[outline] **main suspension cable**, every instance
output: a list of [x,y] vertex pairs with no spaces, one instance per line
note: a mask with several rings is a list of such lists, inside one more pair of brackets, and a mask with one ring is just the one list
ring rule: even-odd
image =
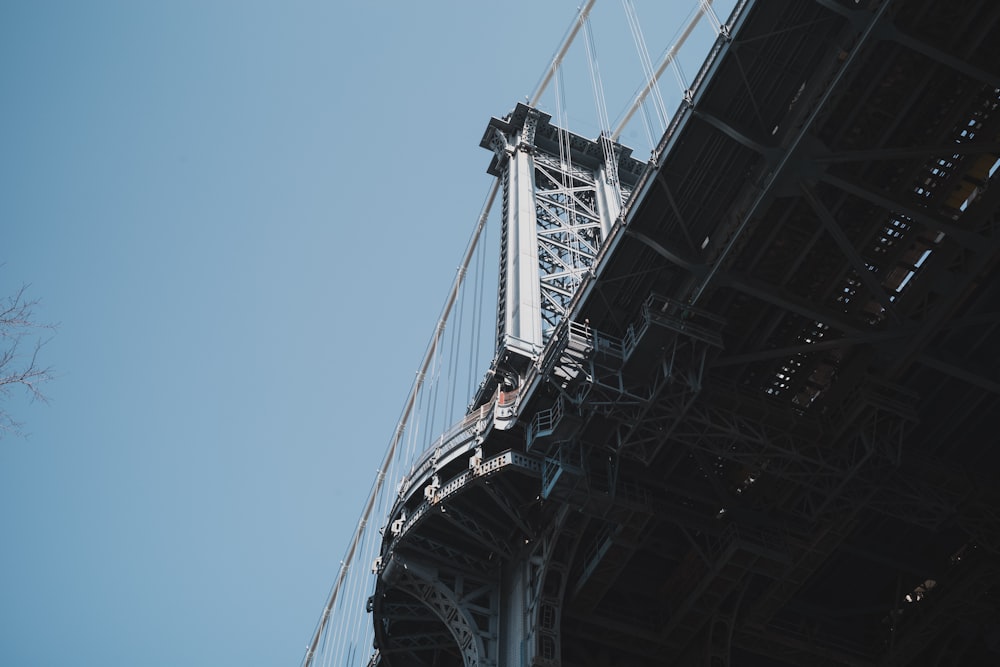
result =
[[530,99],[529,106],[536,106],[542,94],[553,76],[559,68],[564,57],[580,28],[588,16],[596,0],[588,0],[588,2],[581,8],[557,52]]
[[[672,45],[668,49],[661,60],[653,76],[639,93],[623,119],[612,133],[611,138],[617,141],[625,127],[653,88],[668,66],[675,62],[676,56],[679,50],[683,45],[704,13],[706,7],[710,7],[711,0],[702,0],[694,14],[693,18],[689,21],[678,40]],[[683,78],[678,69],[677,73],[681,80],[680,84],[683,92],[686,87],[683,82]]]

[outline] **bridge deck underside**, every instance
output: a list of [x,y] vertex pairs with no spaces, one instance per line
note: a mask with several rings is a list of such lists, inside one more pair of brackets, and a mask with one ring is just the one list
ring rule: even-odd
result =
[[[995,482],[1000,463],[1000,296],[1000,192],[992,173],[1000,155],[1000,4],[984,1],[811,2],[773,0],[751,4],[704,70],[705,78],[662,141],[657,165],[573,313],[574,321],[628,350],[614,358],[596,349],[577,371],[541,382],[521,413],[525,423],[513,431],[489,434],[485,453],[518,448],[551,464],[543,476],[500,476],[488,499],[470,493],[468,507],[508,543],[529,542],[558,508],[570,503],[578,512],[561,609],[561,662],[566,665],[948,665],[1000,663],[1000,493]],[[452,545],[471,556],[470,569],[498,574],[498,548],[467,532]],[[535,414],[556,409],[569,416],[545,432],[529,426]],[[696,326],[697,316],[724,319],[712,337]],[[408,660],[452,665],[436,653],[405,652]]]

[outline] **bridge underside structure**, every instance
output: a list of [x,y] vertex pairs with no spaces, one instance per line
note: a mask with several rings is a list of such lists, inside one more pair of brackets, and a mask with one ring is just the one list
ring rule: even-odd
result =
[[[466,418],[414,469],[389,519],[371,600],[379,665],[712,665],[1000,665],[1000,279],[1000,191],[994,175],[1000,153],[1000,4],[989,1],[769,0],[739,4],[619,217],[541,350],[515,363],[518,386],[501,406],[499,381],[487,382]],[[502,406],[514,419],[498,427]]]

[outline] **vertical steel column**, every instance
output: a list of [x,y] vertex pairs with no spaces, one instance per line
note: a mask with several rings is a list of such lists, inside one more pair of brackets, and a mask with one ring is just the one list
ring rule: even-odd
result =
[[507,182],[510,194],[505,198],[504,225],[507,231],[506,266],[502,267],[507,282],[503,344],[509,349],[516,350],[526,356],[534,356],[542,346],[541,297],[535,200],[534,136],[539,116],[537,110],[530,110],[520,131],[510,138]]
[[502,580],[500,588],[500,625],[499,662],[503,665],[530,665],[529,654],[533,653],[529,640],[530,631],[527,603],[530,596],[529,567],[529,558],[515,558],[505,564],[502,571]]
[[563,503],[546,527],[519,555],[505,564],[500,589],[501,642],[499,648],[499,664],[529,667],[562,667],[561,617],[571,559],[577,548],[580,535],[580,523],[586,520],[574,507]]

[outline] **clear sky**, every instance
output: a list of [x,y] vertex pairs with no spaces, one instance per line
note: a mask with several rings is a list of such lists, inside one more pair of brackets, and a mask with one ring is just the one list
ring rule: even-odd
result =
[[[28,436],[0,439],[0,665],[295,665],[299,664],[490,183],[487,152],[477,146],[487,122],[530,94],[575,14],[577,0],[374,2],[170,0],[0,0],[0,296],[27,283],[40,321],[60,324],[42,359],[56,369],[47,404],[8,402]],[[643,79],[618,1],[603,0],[595,12],[595,37],[612,120],[622,113]],[[694,0],[635,0],[655,61],[695,5]],[[588,78],[576,75],[569,129],[596,137]],[[622,141],[644,146],[642,126],[635,124]],[[677,87],[668,78],[664,89],[676,107]],[[574,67],[587,71],[579,50]]]

